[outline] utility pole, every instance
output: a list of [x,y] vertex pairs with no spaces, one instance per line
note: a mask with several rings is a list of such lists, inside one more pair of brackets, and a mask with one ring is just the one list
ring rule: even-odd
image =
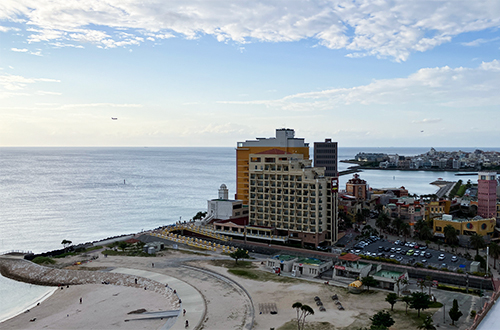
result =
[[447,324],[444,322],[446,322],[445,319],[445,314],[446,316],[445,309],[445,305],[443,302],[443,324]]

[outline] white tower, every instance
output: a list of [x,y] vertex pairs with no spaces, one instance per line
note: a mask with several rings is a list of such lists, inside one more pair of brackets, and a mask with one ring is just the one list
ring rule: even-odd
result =
[[219,189],[218,198],[218,199],[223,200],[228,200],[228,189],[226,185],[224,184],[222,184]]

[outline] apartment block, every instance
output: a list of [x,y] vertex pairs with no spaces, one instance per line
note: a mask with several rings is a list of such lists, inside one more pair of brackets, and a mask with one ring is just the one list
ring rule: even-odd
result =
[[337,189],[336,178],[325,177],[325,167],[311,167],[311,160],[302,154],[276,148],[248,155],[249,217],[250,225],[272,228],[275,234],[281,236],[287,236],[290,242],[294,241],[303,245],[312,245],[317,246],[323,244],[330,245],[337,240],[338,233],[337,228]]
[[478,172],[478,213],[481,217],[486,218],[496,217],[496,210],[497,196],[496,191],[497,185],[496,172]]

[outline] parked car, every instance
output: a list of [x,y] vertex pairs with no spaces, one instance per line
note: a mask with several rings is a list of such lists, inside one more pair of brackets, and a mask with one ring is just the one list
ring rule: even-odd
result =
[[440,254],[440,256],[438,258],[439,261],[441,261],[445,259],[447,257],[443,254]]
[[414,249],[413,251],[412,249],[408,251],[407,254],[408,255],[410,256],[414,254]]
[[425,257],[429,259],[430,258],[432,258],[432,254],[430,252],[426,252],[425,255]]
[[416,252],[415,250],[413,255],[416,257],[420,256],[420,251],[416,250]]
[[452,256],[451,259],[452,263],[453,262],[459,261],[458,260],[457,256]]

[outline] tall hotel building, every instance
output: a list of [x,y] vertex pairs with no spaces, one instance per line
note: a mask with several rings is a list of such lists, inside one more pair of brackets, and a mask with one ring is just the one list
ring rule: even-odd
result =
[[295,133],[293,129],[276,129],[276,138],[257,138],[257,140],[248,140],[244,142],[238,142],[236,152],[236,190],[237,188],[235,199],[243,201],[243,204],[247,205],[249,201],[249,158],[251,154],[272,150],[274,149],[282,151],[286,153],[303,155],[303,159],[309,159],[309,144],[304,142],[304,138],[295,138]]
[[[337,177],[325,177],[325,167],[311,167],[312,163],[309,157],[308,144],[304,143],[304,139],[294,139],[294,130],[282,129],[276,131],[276,140],[288,139],[288,147],[266,147],[266,149],[249,153],[245,162],[242,153],[236,155],[242,157],[237,159],[238,169],[243,182],[248,178],[248,184],[249,221],[250,225],[269,228],[276,236],[287,236],[289,241],[299,243],[303,245],[330,245],[336,241],[338,236],[337,215],[338,206],[337,201]],[[256,141],[264,141],[268,144],[275,139],[260,139]],[[244,184],[241,191],[245,197]],[[238,145],[238,150],[246,146]],[[292,140],[295,146],[290,148]],[[239,193],[238,198],[243,199]],[[240,150],[246,152],[249,150]]]
[[497,181],[495,172],[478,172],[478,215],[484,218],[496,218],[496,209],[497,197],[496,193]]

